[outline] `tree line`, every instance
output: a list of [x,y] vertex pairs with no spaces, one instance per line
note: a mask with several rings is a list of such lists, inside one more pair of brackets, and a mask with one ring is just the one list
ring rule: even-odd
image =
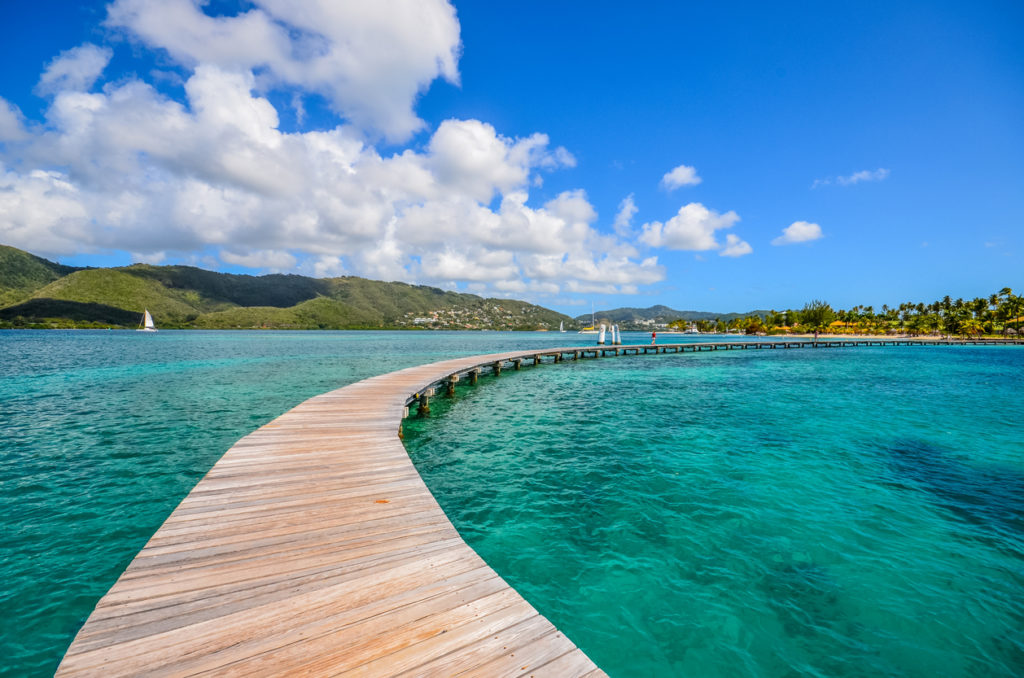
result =
[[[1011,288],[1005,287],[996,294],[971,300],[953,299],[949,296],[929,304],[908,302],[892,307],[883,304],[877,312],[873,306],[856,305],[848,309],[834,309],[826,302],[819,300],[808,302],[802,309],[772,310],[762,316],[757,314],[725,321],[718,319],[693,322],[701,332],[736,332],[750,334],[824,333],[839,334],[889,334],[969,336],[994,335],[1016,335],[1020,333],[1024,314],[1024,297],[1014,294]],[[691,321],[679,320],[669,324],[672,329],[685,329]]]

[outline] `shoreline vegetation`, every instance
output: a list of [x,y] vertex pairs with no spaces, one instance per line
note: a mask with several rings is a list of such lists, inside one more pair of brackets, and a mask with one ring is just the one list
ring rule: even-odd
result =
[[669,329],[684,330],[694,326],[698,331],[768,336],[808,337],[837,336],[848,338],[869,338],[881,336],[902,337],[962,337],[966,338],[1019,336],[1024,318],[1024,297],[1014,294],[1011,288],[1005,286],[996,294],[971,300],[944,298],[929,304],[906,302],[894,307],[883,305],[877,313],[872,306],[855,306],[849,309],[834,310],[825,301],[813,300],[799,310],[772,311],[725,320],[673,321],[667,325]]

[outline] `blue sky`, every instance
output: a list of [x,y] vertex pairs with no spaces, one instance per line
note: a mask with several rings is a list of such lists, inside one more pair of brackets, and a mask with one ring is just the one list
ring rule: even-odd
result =
[[0,242],[73,264],[186,263],[223,271],[362,275],[525,299],[574,314],[587,307],[650,306],[721,311],[795,307],[819,297],[838,307],[990,294],[1005,286],[1020,287],[1024,237],[1024,7],[1018,3],[639,3],[460,2],[292,3],[281,0],[197,4],[189,0],[127,0],[72,4],[46,1],[4,4],[0,10]]

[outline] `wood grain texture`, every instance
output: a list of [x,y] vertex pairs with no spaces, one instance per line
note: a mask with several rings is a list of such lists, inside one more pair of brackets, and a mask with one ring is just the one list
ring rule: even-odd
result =
[[533,351],[457,359],[399,371],[314,397],[237,442],[172,513],[97,606],[72,643],[57,672],[59,676],[315,675],[520,675],[529,667],[538,675],[567,675],[554,662],[568,656],[591,672],[598,669],[570,641],[515,592],[463,542],[415,470],[397,434],[410,396],[479,365],[535,356]]
[[949,345],[963,342],[889,340],[847,341],[831,339],[818,342],[741,342],[557,348],[467,357],[410,368],[366,380],[308,400],[237,442],[214,466],[168,518],[93,611],[63,658],[57,676],[332,675],[373,676],[604,676],[576,646],[514,591],[463,542],[414,468],[397,434],[404,415],[417,396],[457,375],[511,365],[669,352],[894,345]]

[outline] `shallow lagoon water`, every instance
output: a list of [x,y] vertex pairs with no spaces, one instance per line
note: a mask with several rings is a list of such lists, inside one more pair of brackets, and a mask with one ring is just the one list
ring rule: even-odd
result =
[[406,424],[406,444],[427,483],[469,545],[612,676],[1013,676],[1024,672],[1024,352],[1018,347],[900,347],[810,351],[768,351],[647,356],[589,361],[504,374],[434,403],[432,418]]
[[[435,401],[435,416],[413,432],[410,446],[428,482],[464,535],[500,572],[613,675],[923,675],[1011,674],[1021,667],[1022,530],[1021,393],[1024,350],[930,348],[651,356],[541,367],[502,375],[500,382]],[[237,439],[308,397],[393,369],[461,355],[593,341],[592,337],[531,333],[242,332],[0,332],[0,550],[2,674],[48,676],[97,600],[186,493]]]
[[376,374],[456,356],[545,345],[552,346],[579,339],[574,334],[491,332],[247,332],[162,331],[154,335],[129,331],[0,331],[0,652],[0,676],[51,676],[71,640],[94,606],[162,522],[224,452],[241,437],[308,398]]

